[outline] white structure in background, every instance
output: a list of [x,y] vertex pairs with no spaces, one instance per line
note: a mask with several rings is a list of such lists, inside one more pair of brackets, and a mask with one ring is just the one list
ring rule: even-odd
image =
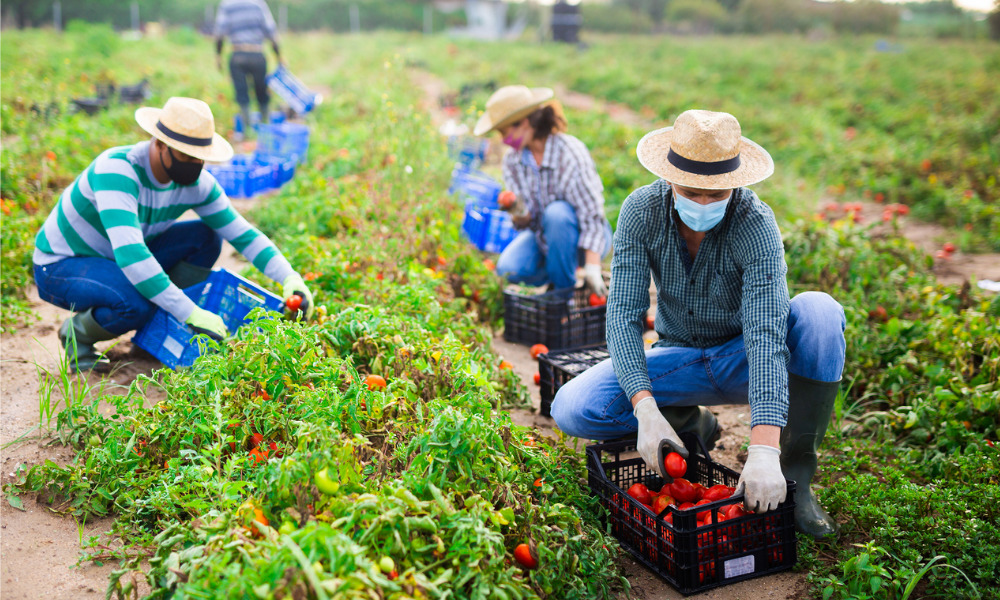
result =
[[[523,12],[517,16],[513,23],[507,25],[509,4],[501,0],[465,0],[464,5],[467,18],[468,26],[464,28],[453,28],[448,31],[450,35],[489,40],[510,39],[518,37],[525,30],[527,15]],[[453,8],[461,7],[461,3],[444,1],[435,3],[437,8],[445,12],[449,12],[448,8]]]

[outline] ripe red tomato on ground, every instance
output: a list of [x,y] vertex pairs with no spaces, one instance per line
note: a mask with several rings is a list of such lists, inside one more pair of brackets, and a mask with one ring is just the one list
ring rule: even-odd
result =
[[548,353],[549,349],[546,345],[540,343],[532,345],[529,351],[532,359],[536,359],[541,354]]
[[652,503],[652,497],[648,489],[644,484],[636,483],[629,488],[627,492],[631,497],[644,504],[649,505]]
[[535,385],[540,385],[541,378],[540,377],[540,373],[537,373],[537,371],[534,375],[534,381]]
[[950,253],[954,252],[957,249],[954,243],[948,242],[943,245],[943,250],[946,252]]
[[671,452],[664,458],[664,464],[667,474],[672,478],[678,478],[682,477],[686,474],[687,464],[685,459],[678,452]]
[[260,433],[255,432],[251,435],[250,446],[251,448],[255,448],[259,446],[264,440],[264,436]]
[[589,306],[593,307],[606,305],[607,301],[607,297],[602,297],[595,293],[591,293],[589,297]]
[[537,558],[531,549],[529,545],[525,543],[521,543],[514,549],[514,559],[523,567],[529,569],[533,569],[538,566],[538,562]]
[[512,364],[505,360],[502,360],[499,365],[499,368],[502,370],[506,369],[507,370],[511,370],[512,368]]
[[288,310],[293,312],[298,311],[301,305],[303,298],[298,295],[292,295],[286,299],[285,303]]
[[369,390],[384,389],[386,386],[386,382],[384,378],[378,375],[372,374],[365,377],[365,383]]

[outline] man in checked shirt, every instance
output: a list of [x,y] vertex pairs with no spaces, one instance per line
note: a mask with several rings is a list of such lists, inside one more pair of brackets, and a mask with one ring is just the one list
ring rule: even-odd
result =
[[[748,457],[738,484],[748,510],[768,512],[786,499],[786,478],[796,481],[795,518],[798,530],[818,538],[836,533],[836,523],[819,505],[809,486],[817,466],[817,450],[828,424],[845,359],[845,318],[841,306],[826,293],[804,292],[789,300],[782,240],[773,212],[747,187],[773,174],[773,160],[763,148],[742,136],[739,124],[731,114],[693,110],[682,113],[671,127],[650,132],[637,144],[640,163],[661,179],[632,193],[622,207],[615,236],[607,320],[607,336],[611,358],[568,382],[556,394],[550,411],[558,426],[570,436],[606,440],[637,433],[637,449],[647,465],[667,479],[663,464],[664,447],[688,455],[675,431],[694,431],[713,442],[719,429],[713,414],[702,405],[750,402],[751,430]],[[643,318],[649,305],[650,273],[657,287],[656,330],[661,339],[647,352],[642,345]]]

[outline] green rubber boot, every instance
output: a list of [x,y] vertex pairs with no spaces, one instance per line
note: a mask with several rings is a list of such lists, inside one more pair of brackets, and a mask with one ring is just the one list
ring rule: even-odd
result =
[[721,429],[714,414],[706,408],[701,406],[680,406],[676,407],[660,407],[660,411],[676,433],[691,432],[695,433],[705,442],[706,448],[710,451],[714,449],[717,442],[721,435]]
[[797,530],[818,539],[836,535],[838,530],[837,524],[819,504],[809,486],[817,468],[818,457],[817,452],[828,426],[840,382],[824,382],[789,374],[789,407],[787,423],[780,435],[781,456],[780,460],[783,476],[796,482],[795,503],[795,520]]
[[106,372],[110,370],[110,361],[93,347],[95,343],[117,337],[99,325],[93,317],[93,309],[89,309],[65,320],[61,326],[58,333],[59,339],[66,352],[68,368],[70,372],[75,373],[84,371]]
[[212,269],[191,264],[185,261],[181,261],[172,268],[168,273],[169,280],[181,289],[185,289],[205,281],[211,273]]

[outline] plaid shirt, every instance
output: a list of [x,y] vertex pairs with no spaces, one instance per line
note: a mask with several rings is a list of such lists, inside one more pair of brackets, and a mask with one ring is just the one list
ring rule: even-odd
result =
[[265,39],[273,40],[276,32],[276,25],[267,4],[262,0],[223,0],[218,7],[215,25],[215,33],[217,37],[228,35],[232,44],[260,45]]
[[760,424],[784,426],[788,416],[787,365],[789,355],[786,344],[789,297],[782,239],[772,210],[747,188],[735,189],[722,222],[707,233],[693,261],[678,230],[670,184],[662,179],[633,191],[622,206],[614,239],[614,251],[607,317],[607,339],[617,379],[629,398],[640,391],[651,391],[642,337],[644,316],[649,304],[649,285],[651,272],[657,289],[656,330],[661,339],[654,346],[679,346],[705,348],[720,345],[743,334],[749,370],[749,398],[752,426]]
[[585,145],[575,137],[561,132],[547,136],[542,164],[537,165],[530,150],[526,148],[520,152],[510,151],[503,158],[503,179],[508,189],[524,200],[531,216],[531,221],[527,227],[534,231],[542,252],[547,253],[547,246],[542,227],[542,216],[547,205],[563,199],[575,209],[580,229],[579,247],[602,254],[605,250],[607,221],[604,211],[603,186],[595,165]]

